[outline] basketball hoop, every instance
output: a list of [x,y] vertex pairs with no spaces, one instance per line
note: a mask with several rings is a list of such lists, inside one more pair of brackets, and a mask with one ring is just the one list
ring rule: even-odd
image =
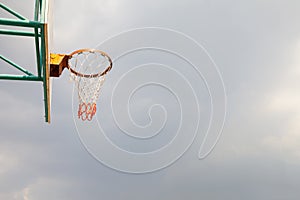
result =
[[97,110],[96,103],[99,97],[100,91],[104,83],[106,74],[111,70],[112,66],[112,61],[110,57],[105,53],[99,50],[91,49],[80,49],[68,55],[68,61],[67,68],[69,69],[70,73],[71,80],[75,81],[75,83],[77,90],[79,103],[78,112],[78,118],[84,121],[86,120],[91,121]]

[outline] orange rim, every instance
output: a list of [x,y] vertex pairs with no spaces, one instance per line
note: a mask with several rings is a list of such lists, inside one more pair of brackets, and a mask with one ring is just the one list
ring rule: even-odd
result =
[[104,71],[99,73],[93,74],[83,74],[79,72],[78,72],[72,68],[71,68],[69,64],[68,64],[67,68],[71,71],[71,73],[75,74],[77,76],[81,77],[90,78],[99,77],[104,75],[111,70],[112,66],[112,61],[110,57],[105,52],[95,49],[80,49],[73,52],[69,55],[68,56],[69,58],[67,59],[71,59],[73,55],[82,53],[83,52],[97,52],[101,54],[102,56],[106,57],[110,64],[109,65]]

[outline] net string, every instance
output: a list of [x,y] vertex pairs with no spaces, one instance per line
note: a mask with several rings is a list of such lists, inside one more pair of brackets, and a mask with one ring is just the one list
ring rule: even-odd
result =
[[[82,52],[72,56],[69,63],[74,64],[74,66],[70,66],[77,71],[84,74],[88,74],[99,73],[99,76],[91,77],[86,77],[76,76],[76,74],[70,73],[70,79],[74,81],[77,89],[79,104],[78,117],[84,120],[86,119],[91,120],[94,113],[86,108],[95,109],[90,106],[86,105],[95,105],[99,97],[101,89],[105,81],[105,75],[100,76],[100,69],[107,66],[107,59],[102,55],[96,52]],[[83,113],[86,116],[79,116]],[[85,110],[80,110],[83,109]]]

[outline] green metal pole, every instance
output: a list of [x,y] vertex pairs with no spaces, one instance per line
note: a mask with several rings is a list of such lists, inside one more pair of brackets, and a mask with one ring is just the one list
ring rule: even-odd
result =
[[22,20],[27,20],[27,19],[18,13],[14,11],[8,7],[6,6],[2,3],[0,3],[0,8],[4,9],[5,10],[11,14]]
[[33,76],[33,74],[27,70],[18,65],[12,61],[1,55],[0,54],[0,58],[17,69],[23,72],[28,75]]
[[39,33],[39,28],[36,28],[34,29],[35,33],[35,44],[36,52],[37,68],[38,76],[41,77],[42,65],[41,57],[40,52],[40,39],[39,39],[40,37],[38,36],[42,36]]
[[34,19],[35,21],[39,21],[39,14],[40,0],[36,0],[35,3],[35,12]]
[[45,15],[47,7],[46,8],[47,5],[45,4],[47,4],[46,0],[42,1],[40,1],[41,5],[40,3],[41,13],[39,22],[40,21],[41,23],[45,23],[46,16]]
[[0,29],[0,34],[8,35],[17,36],[24,36],[31,37],[35,37],[35,33],[22,31],[12,30],[10,30]]
[[20,21],[22,20],[6,19],[0,18],[0,25],[15,26],[27,27],[29,28],[39,27],[43,24],[42,23],[34,21],[24,20]]
[[4,74],[0,74],[0,80],[16,80],[31,81],[43,81],[43,79],[39,77],[35,76],[18,75]]
[[[42,66],[40,52],[40,44],[39,40],[40,42],[39,36],[41,36],[41,34],[39,34],[39,32],[40,28],[36,27],[34,28],[35,36],[35,48],[36,52],[37,68],[38,76],[41,77]],[[40,0],[35,0],[35,8],[34,19],[35,21],[39,21],[39,14]]]

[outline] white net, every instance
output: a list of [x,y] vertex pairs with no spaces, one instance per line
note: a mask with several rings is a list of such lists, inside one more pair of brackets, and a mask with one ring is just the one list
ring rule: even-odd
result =
[[70,76],[71,80],[75,81],[76,86],[78,94],[79,105],[78,112],[78,118],[84,121],[87,120],[91,120],[95,114],[97,109],[96,104],[100,94],[101,89],[104,83],[105,79],[106,72],[111,68],[111,60],[107,55],[102,52],[93,50],[84,50],[71,55],[69,59],[69,64]]

